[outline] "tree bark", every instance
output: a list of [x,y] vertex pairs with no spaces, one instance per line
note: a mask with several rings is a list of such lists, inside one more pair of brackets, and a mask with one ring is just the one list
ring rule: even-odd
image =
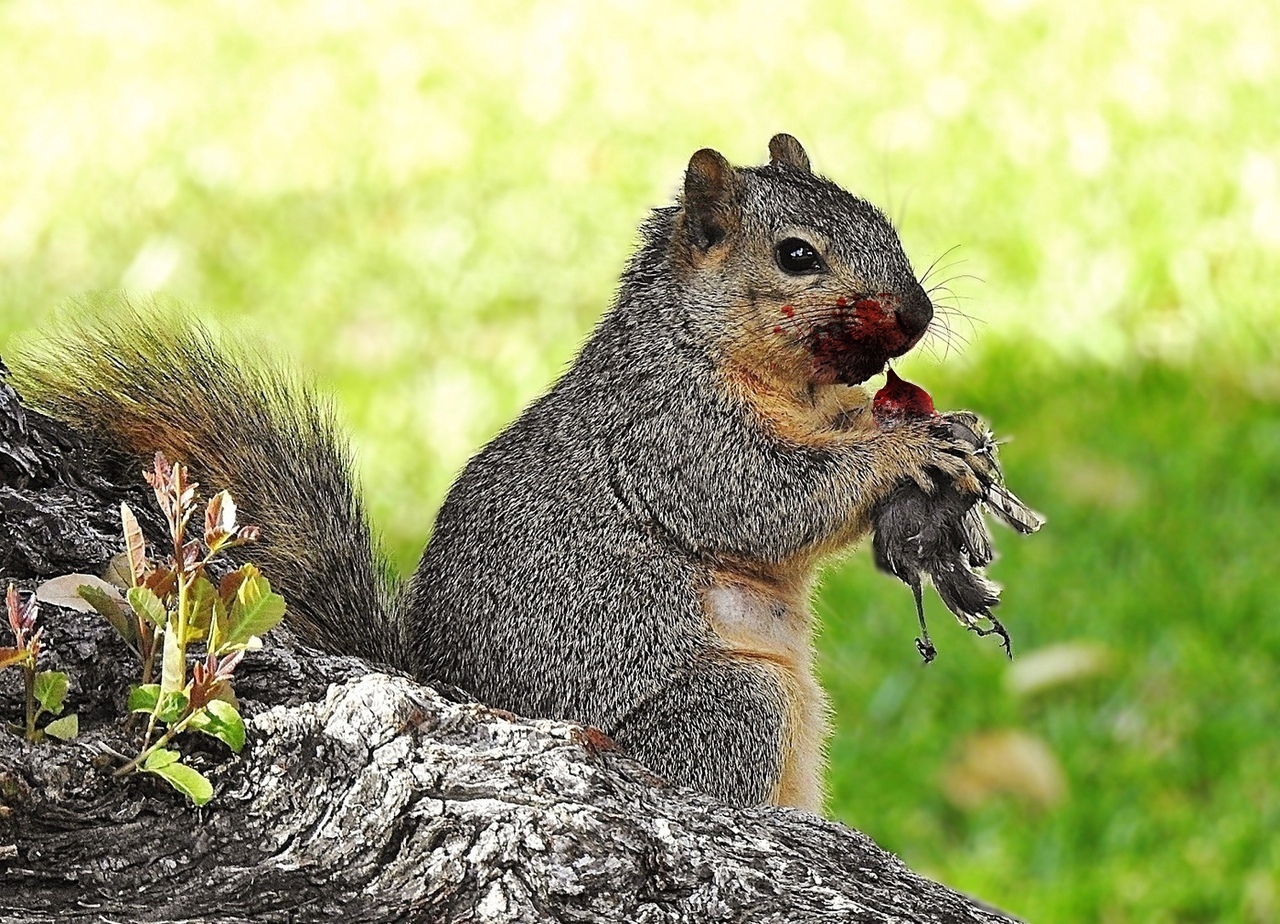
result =
[[[310,652],[280,629],[237,672],[237,690],[250,735],[239,756],[209,738],[186,736],[182,752],[215,784],[215,799],[200,810],[152,776],[112,777],[119,752],[136,751],[138,737],[123,726],[124,701],[137,669],[133,656],[99,615],[42,606],[46,667],[69,673],[68,708],[80,716],[81,733],[73,742],[35,744],[0,731],[0,920],[16,923],[66,921],[621,922],[736,921],[997,922],[1011,919],[912,872],[861,833],[792,809],[734,807],[670,786],[624,756],[599,731],[563,722],[527,720],[438,692],[355,660]],[[105,461],[57,424],[23,409],[0,377],[0,575],[30,588],[41,578],[75,570],[96,572],[117,549],[115,506],[126,497],[138,511],[147,507],[117,459]],[[22,713],[18,671],[0,672],[0,719]]]

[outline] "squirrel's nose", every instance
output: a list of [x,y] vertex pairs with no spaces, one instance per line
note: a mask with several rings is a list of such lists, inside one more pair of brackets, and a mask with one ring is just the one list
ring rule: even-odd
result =
[[900,301],[896,312],[897,322],[900,328],[908,337],[915,338],[923,333],[931,321],[934,313],[932,303],[922,288],[916,283]]

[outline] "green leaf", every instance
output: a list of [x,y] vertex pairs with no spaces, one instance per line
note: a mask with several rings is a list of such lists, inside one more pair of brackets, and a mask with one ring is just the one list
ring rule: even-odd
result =
[[157,769],[143,768],[166,780],[173,787],[183,793],[197,806],[205,805],[213,796],[213,788],[208,779],[194,769],[179,762],[173,762]]
[[158,719],[168,724],[173,724],[179,721],[185,714],[189,705],[189,696],[183,691],[166,691],[162,688],[155,714]]
[[202,640],[206,638],[210,630],[214,607],[218,599],[217,588],[205,577],[201,575],[194,580],[188,595],[190,610],[188,618],[188,642]]
[[227,630],[229,609],[220,596],[214,599],[207,644],[208,651],[220,652]]
[[104,616],[128,644],[137,647],[137,624],[125,614],[120,600],[95,585],[83,584],[78,589],[79,596],[91,605],[95,611]]
[[29,660],[30,656],[29,650],[24,648],[6,647],[0,647],[0,669],[3,669],[14,664],[19,664],[24,663]]
[[163,642],[163,653],[161,683],[161,689],[165,692],[172,692],[182,690],[186,685],[186,666],[185,649],[178,637],[177,626],[171,626],[170,631],[166,631]]
[[225,731],[215,736],[238,755],[244,748],[244,720],[235,705],[225,700],[211,700],[209,704],[205,706],[205,711],[221,724]]
[[142,770],[153,771],[158,770],[177,762],[181,756],[178,751],[164,748],[157,748],[148,755],[142,766]]
[[160,696],[160,684],[150,684],[134,686],[130,691],[127,703],[127,710],[132,713],[145,713],[149,714],[155,711]]
[[34,699],[40,705],[40,710],[55,715],[59,714],[62,710],[64,701],[69,685],[68,677],[65,673],[57,671],[42,671],[36,675],[33,690]]
[[220,700],[213,700],[195,715],[189,727],[223,741],[233,752],[238,753],[243,749],[246,738],[246,731],[244,723],[239,713],[232,705]]
[[[232,704],[223,700],[212,700],[205,709],[220,721],[230,725],[238,725],[241,730],[241,746],[243,745],[244,723],[238,709]],[[234,750],[240,749],[233,745]]]
[[241,570],[244,574],[244,579],[239,586],[227,620],[227,630],[216,650],[216,654],[256,647],[255,638],[264,634],[279,623],[285,614],[286,605],[283,597],[271,592],[269,582],[251,565],[246,565]]
[[164,606],[159,597],[150,589],[146,587],[139,586],[130,588],[127,592],[127,598],[132,608],[140,617],[144,618],[157,628],[165,625],[168,617]]
[[78,733],[78,716],[73,713],[50,722],[44,728],[44,732],[55,739],[66,741],[76,737]]

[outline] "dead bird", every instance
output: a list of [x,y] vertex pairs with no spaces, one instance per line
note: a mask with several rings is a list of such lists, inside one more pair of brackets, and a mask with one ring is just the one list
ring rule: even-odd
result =
[[904,582],[913,592],[921,634],[915,644],[925,664],[933,660],[937,652],[929,636],[923,610],[922,581],[926,575],[942,600],[966,628],[980,635],[997,634],[1006,653],[1012,658],[1010,635],[992,610],[999,602],[1000,588],[981,571],[995,558],[992,540],[982,513],[984,508],[1019,533],[1035,532],[1045,521],[1005,487],[997,455],[997,444],[991,432],[973,412],[961,411],[938,415],[927,391],[900,378],[889,368],[886,385],[874,396],[873,413],[879,425],[887,427],[902,419],[932,417],[957,442],[957,452],[967,457],[979,490],[966,490],[938,473],[929,489],[912,481],[900,486],[873,509],[873,552],[877,567]]

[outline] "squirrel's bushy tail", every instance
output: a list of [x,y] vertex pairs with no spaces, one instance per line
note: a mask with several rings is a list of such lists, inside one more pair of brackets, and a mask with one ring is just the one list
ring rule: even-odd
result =
[[139,311],[122,299],[94,304],[93,315],[60,324],[56,334],[16,355],[10,365],[15,385],[29,405],[143,461],[158,450],[188,465],[206,496],[226,488],[242,511],[241,521],[262,526],[262,539],[249,554],[287,601],[289,623],[305,642],[325,650],[394,664],[398,646],[389,614],[394,583],[390,567],[372,535],[352,473],[350,452],[328,402],[277,363],[245,345],[224,343],[200,325],[151,308]]

